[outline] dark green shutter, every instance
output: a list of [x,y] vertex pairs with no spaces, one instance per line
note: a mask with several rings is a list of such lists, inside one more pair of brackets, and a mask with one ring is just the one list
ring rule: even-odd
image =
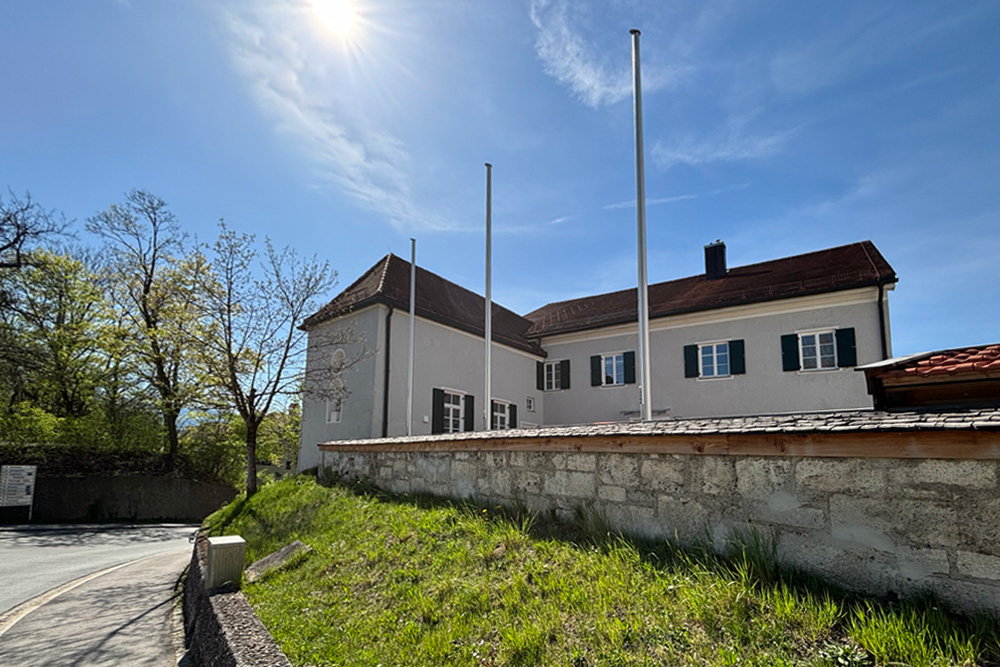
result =
[[496,423],[495,414],[497,403],[496,401],[491,401],[491,408],[489,412],[490,426],[490,430],[496,429]]
[[444,402],[445,394],[443,390],[435,387],[432,394],[432,434],[444,433]]
[[509,407],[509,414],[508,427],[515,429],[519,427],[518,419],[517,414],[517,405],[512,403],[511,403]]
[[686,345],[683,349],[685,378],[697,378],[699,375],[698,345]]
[[603,384],[602,369],[602,359],[600,355],[595,355],[590,358],[591,372],[591,386],[600,386]]
[[797,334],[787,334],[781,336],[781,343],[783,371],[796,371],[800,370],[799,349],[799,338]]
[[836,340],[838,363],[839,367],[851,367],[857,365],[857,359],[855,329],[853,328],[836,329]]
[[635,371],[635,351],[624,352],[623,358],[624,362],[624,384],[632,384],[636,382]]
[[560,361],[560,373],[561,379],[559,388],[564,389],[570,389],[570,362],[568,359]]
[[536,389],[539,391],[544,391],[545,387],[545,364],[540,361],[536,361]]
[[744,340],[741,339],[729,341],[730,373],[734,375],[745,374],[745,359]]
[[474,430],[474,395],[466,395],[464,398],[464,431],[468,431],[470,432]]

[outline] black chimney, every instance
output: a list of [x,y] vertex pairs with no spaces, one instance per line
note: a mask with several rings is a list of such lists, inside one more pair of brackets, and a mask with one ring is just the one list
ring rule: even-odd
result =
[[709,280],[724,278],[727,272],[726,259],[726,250],[725,243],[718,239],[716,242],[709,244],[704,247],[705,253],[706,277]]

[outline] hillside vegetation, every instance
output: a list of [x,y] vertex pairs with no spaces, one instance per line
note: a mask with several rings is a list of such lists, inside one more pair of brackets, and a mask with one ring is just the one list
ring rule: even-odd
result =
[[244,587],[248,599],[294,665],[425,665],[562,665],[584,667],[603,665],[995,665],[1000,657],[1000,625],[995,619],[954,617],[930,600],[891,605],[845,595],[775,566],[772,544],[748,531],[725,559],[700,551],[684,551],[663,542],[635,541],[608,534],[599,517],[584,512],[573,525],[426,498],[387,496],[357,485],[322,487],[311,478],[300,477],[268,485],[249,501],[238,499],[206,520],[212,534],[240,534],[248,541],[248,564],[298,538],[315,549],[282,569]]

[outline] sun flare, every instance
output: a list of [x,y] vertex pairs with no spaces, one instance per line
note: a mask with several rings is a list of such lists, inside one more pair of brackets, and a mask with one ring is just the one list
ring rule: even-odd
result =
[[355,8],[351,0],[312,0],[313,7],[321,22],[334,33],[342,37],[347,37],[356,24]]

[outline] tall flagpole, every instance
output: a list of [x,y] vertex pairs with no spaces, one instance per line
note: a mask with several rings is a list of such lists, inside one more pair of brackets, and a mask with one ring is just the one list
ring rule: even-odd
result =
[[638,361],[640,368],[640,411],[642,420],[649,421],[653,418],[650,391],[649,326],[648,288],[647,268],[644,171],[642,118],[639,29],[632,29],[630,33],[632,37],[632,54],[635,131],[636,182],[638,281],[638,315],[639,337]]
[[416,260],[416,240],[411,238],[410,296],[409,305],[409,332],[408,355],[407,400],[406,418],[407,422],[407,436],[412,436],[413,422],[413,387],[414,365],[414,330],[415,326]]
[[485,299],[485,384],[484,417],[484,430],[491,430],[492,404],[491,375],[492,327],[491,265],[492,260],[491,237],[491,200],[492,196],[491,175],[492,165],[485,162],[486,170],[486,276]]

